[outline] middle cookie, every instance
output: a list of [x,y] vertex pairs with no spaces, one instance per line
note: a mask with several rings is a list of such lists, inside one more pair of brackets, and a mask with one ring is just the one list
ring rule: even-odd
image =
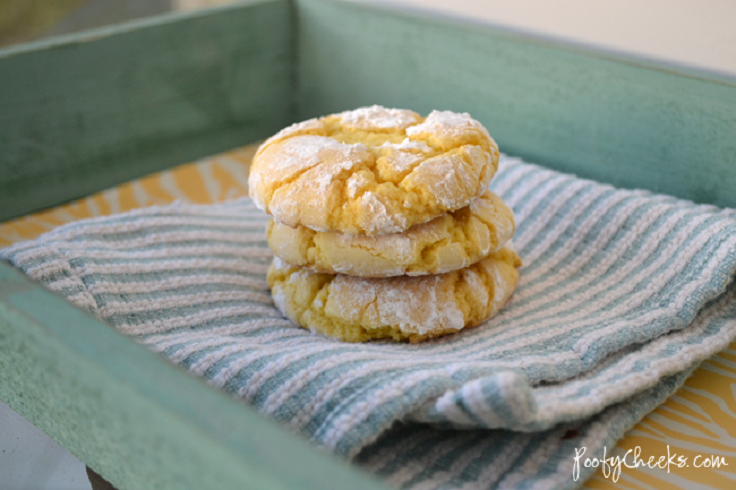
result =
[[277,257],[290,264],[307,268],[317,272],[367,277],[413,276],[443,273],[463,268],[475,263],[497,250],[512,238],[515,228],[513,213],[498,196],[486,190],[483,195],[472,201],[468,207],[442,215],[427,223],[416,225],[405,232],[378,236],[352,235],[335,232],[317,232],[303,226],[294,228],[272,221],[268,223],[267,234],[269,247]]

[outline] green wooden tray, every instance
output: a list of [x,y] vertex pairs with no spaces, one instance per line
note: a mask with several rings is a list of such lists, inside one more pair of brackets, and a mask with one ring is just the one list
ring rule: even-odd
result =
[[[736,79],[561,43],[499,29],[412,13],[328,0],[265,0],[189,14],[165,16],[0,51],[0,221],[49,207],[160,169],[256,141],[291,123],[312,116],[374,103],[411,108],[423,114],[434,108],[468,111],[486,125],[504,151],[550,167],[626,187],[641,187],[719,206],[736,206]],[[267,421],[250,408],[212,388],[40,287],[6,264],[0,262],[0,398],[120,489],[338,489],[381,488],[380,484]]]

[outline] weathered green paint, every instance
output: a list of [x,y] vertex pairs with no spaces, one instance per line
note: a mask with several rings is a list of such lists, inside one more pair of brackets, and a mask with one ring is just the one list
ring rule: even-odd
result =
[[487,126],[503,151],[560,170],[630,188],[645,188],[705,203],[736,208],[736,80],[558,44],[500,30],[345,2],[314,0],[298,0],[299,42],[300,119],[373,103],[412,108],[423,114],[435,108],[469,112]]
[[26,46],[0,51],[0,221],[82,196],[145,174],[264,138],[290,122],[293,103],[292,74],[293,63],[292,12],[286,0],[245,4],[209,11],[136,22]]
[[139,345],[34,283],[7,264],[0,262],[0,398],[122,490],[177,489],[239,489],[378,489],[383,487],[352,468],[266,420],[251,408],[210,387],[158,355]]
[[[327,0],[273,0],[139,22],[0,52],[0,220],[54,204],[169,166],[265,137],[286,124],[310,116],[373,103],[413,108],[423,114],[434,108],[468,111],[488,125],[504,151],[558,168],[628,187],[643,187],[705,202],[736,207],[736,85],[732,79],[667,67],[530,38],[499,30]],[[213,389],[33,283],[0,262],[0,397],[113,483],[124,489],[377,488],[377,484],[279,429],[249,408]]]

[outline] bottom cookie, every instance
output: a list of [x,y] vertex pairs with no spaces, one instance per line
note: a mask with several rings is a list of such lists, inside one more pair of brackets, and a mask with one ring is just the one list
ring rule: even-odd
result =
[[453,333],[478,325],[498,312],[515,290],[519,276],[517,269],[521,264],[521,259],[512,249],[505,247],[488,257],[466,268],[443,274],[413,277],[367,278],[319,273],[289,265],[276,257],[268,270],[267,279],[275,304],[287,317],[304,328],[349,342],[360,342],[375,339],[390,338],[394,340],[416,342]]

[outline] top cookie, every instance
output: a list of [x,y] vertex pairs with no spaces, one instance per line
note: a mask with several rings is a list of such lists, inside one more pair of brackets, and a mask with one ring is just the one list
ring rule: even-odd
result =
[[273,216],[276,221],[294,227],[301,225],[317,231],[337,231],[341,233],[375,235],[402,232],[416,224],[427,222],[444,213],[462,208],[485,191],[498,166],[498,147],[483,126],[466,113],[459,114],[448,111],[433,111],[426,119],[411,111],[373,106],[297,123],[281,131],[263,144],[254,158],[249,179],[249,191],[257,206]]

